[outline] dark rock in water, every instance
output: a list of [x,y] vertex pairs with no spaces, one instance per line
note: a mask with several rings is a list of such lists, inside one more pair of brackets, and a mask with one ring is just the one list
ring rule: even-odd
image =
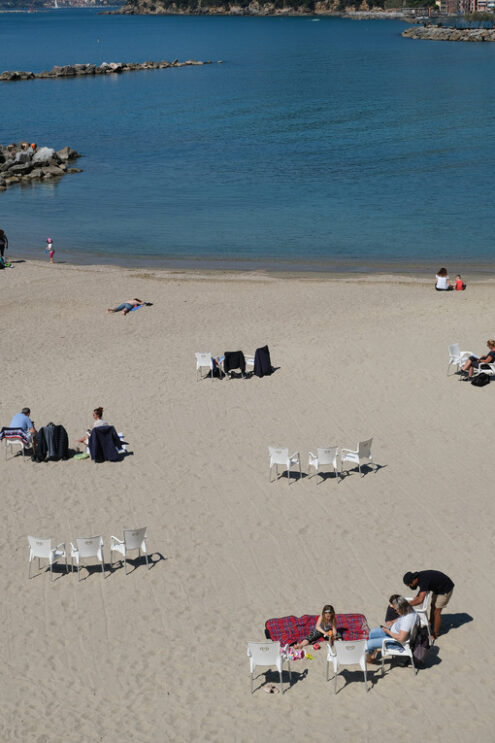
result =
[[67,147],[63,148],[55,153],[61,161],[65,162],[71,159],[74,159],[80,156],[76,151],[67,146]]
[[0,191],[4,191],[8,186],[18,183],[22,185],[27,185],[37,180],[48,180],[60,177],[69,173],[83,172],[79,168],[68,168],[66,163],[81,156],[75,150],[69,147],[64,147],[57,153],[52,148],[31,146],[25,141],[6,146],[0,145]]
[[29,172],[32,168],[32,163],[17,163],[19,164],[12,165],[9,169],[9,173],[17,175],[21,175]]

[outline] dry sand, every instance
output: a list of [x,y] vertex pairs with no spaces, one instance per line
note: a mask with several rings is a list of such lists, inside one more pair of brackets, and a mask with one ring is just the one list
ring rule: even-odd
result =
[[[494,466],[491,416],[495,384],[479,390],[446,375],[448,342],[479,353],[493,335],[493,282],[472,282],[465,293],[436,294],[430,281],[380,277],[356,279],[282,278],[259,275],[188,274],[24,262],[0,273],[2,386],[0,426],[27,404],[38,427],[52,421],[66,426],[72,445],[91,422],[91,409],[102,404],[105,418],[126,434],[132,453],[121,464],[71,460],[38,464],[0,455],[2,492],[0,741],[42,743],[127,740],[131,743],[171,741],[416,741],[491,742],[494,724],[492,667]],[[373,689],[366,695],[359,672],[343,673],[337,696],[325,679],[324,653],[293,665],[296,682],[285,695],[250,694],[246,641],[262,639],[265,619],[317,611],[328,601],[340,612],[364,612],[371,627],[382,622],[388,595],[401,590],[404,571],[439,568],[452,577],[457,587],[443,619],[446,630],[416,678],[410,669],[394,666],[383,678],[372,669]],[[119,568],[102,578],[95,567],[83,582],[58,570],[52,584],[46,572],[28,582],[28,533],[68,543],[77,536],[104,535],[108,561],[110,535],[146,524],[154,567],[139,566],[128,576]],[[334,478],[268,483],[268,444],[299,450],[307,473],[307,450],[326,445],[351,446],[372,435],[378,471],[362,478],[354,471],[339,484]],[[268,342],[277,373],[265,379],[195,382],[194,351],[253,350]],[[126,317],[103,312],[131,295],[155,303]]]

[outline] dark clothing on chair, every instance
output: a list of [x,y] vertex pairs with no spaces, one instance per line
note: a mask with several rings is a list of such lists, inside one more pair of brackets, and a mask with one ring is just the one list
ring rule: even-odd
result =
[[114,427],[112,426],[98,426],[92,429],[88,442],[91,458],[94,462],[114,461],[118,461],[121,457],[118,450],[121,448],[121,441]]
[[68,459],[68,435],[66,429],[61,425],[56,425],[51,422],[38,431],[34,454],[35,458],[39,461],[44,461],[46,457],[53,460]]
[[235,369],[240,369],[243,375],[245,374],[245,359],[244,355],[242,351],[232,352],[227,352],[227,350],[224,354],[224,358],[223,367],[225,373],[229,373]]
[[258,348],[255,353],[254,362],[254,374],[259,377],[262,377],[267,375],[271,375],[273,370],[271,363],[269,350],[267,344],[266,346]]

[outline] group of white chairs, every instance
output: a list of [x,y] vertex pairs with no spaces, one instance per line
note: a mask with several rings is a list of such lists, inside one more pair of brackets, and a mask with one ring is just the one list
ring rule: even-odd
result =
[[[117,559],[122,560],[127,576],[127,552],[138,550],[138,556],[144,554],[148,569],[151,565],[148,559],[146,540],[147,527],[137,529],[123,530],[123,540],[111,535],[110,550],[110,566],[113,567],[113,552],[121,556]],[[53,548],[51,538],[40,538],[28,535],[29,551],[29,559],[28,578],[31,578],[31,563],[38,557],[38,570],[41,570],[41,559],[48,560],[51,581],[53,579],[53,564],[60,560],[65,560],[65,568],[68,572],[66,543],[61,543]],[[95,558],[100,563],[103,577],[105,568],[103,536],[99,536],[76,538],[70,545],[71,571],[75,563],[77,567],[78,580],[81,580],[80,571],[82,559]]]
[[[455,368],[455,373],[459,373],[462,367],[469,358],[471,356],[475,356],[479,358],[478,356],[470,351],[461,351],[458,343],[448,345],[449,359],[447,370],[447,377],[452,366]],[[495,375],[495,363],[482,362],[478,368],[473,368],[473,377],[482,373],[486,373],[491,375]]]
[[[363,672],[366,692],[368,689],[366,655],[366,640],[349,641],[336,640],[333,644],[327,642],[326,681],[330,680],[329,671],[332,664],[334,675],[334,693],[337,693],[337,678],[340,668],[358,664]],[[248,642],[247,654],[250,662],[250,672],[251,694],[254,690],[254,672],[257,666],[267,666],[276,667],[279,674],[280,690],[283,694],[283,663],[287,664],[289,675],[289,687],[291,683],[290,650],[288,645],[282,647],[280,642],[268,640],[261,642]],[[383,639],[381,650],[381,674],[385,674],[385,660],[390,660],[394,658],[409,659],[414,675],[419,671],[414,662],[413,647],[417,632],[422,626],[427,628],[430,644],[434,644],[427,617],[430,601],[430,592],[427,592],[422,604],[413,607],[418,616],[418,620],[409,637],[403,644],[388,637]]]
[[[316,453],[308,452],[308,470],[313,470],[313,476],[325,469],[332,468],[337,478],[342,476],[342,468],[346,462],[358,467],[359,473],[363,476],[361,469],[363,465],[373,465],[378,469],[377,465],[373,463],[371,449],[373,438],[359,442],[355,450],[337,447],[317,448]],[[272,483],[272,471],[275,466],[277,478],[279,474],[279,466],[282,466],[287,473],[288,485],[290,482],[291,468],[299,468],[299,480],[302,476],[300,455],[298,451],[289,455],[289,449],[269,446],[269,478]]]

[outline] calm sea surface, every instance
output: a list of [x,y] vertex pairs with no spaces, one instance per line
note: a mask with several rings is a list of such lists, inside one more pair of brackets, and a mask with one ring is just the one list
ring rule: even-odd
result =
[[76,164],[85,171],[54,183],[12,188],[0,194],[0,222],[17,254],[42,256],[46,236],[53,237],[59,260],[210,267],[375,270],[385,265],[414,267],[495,268],[493,217],[495,148],[495,45],[402,40],[403,23],[297,18],[128,17],[101,15],[89,10],[60,10],[28,14],[0,14],[0,68],[38,71],[65,63],[187,59],[224,60],[224,64],[67,80],[0,83],[0,143],[25,139],[57,148],[69,145],[85,155]]

